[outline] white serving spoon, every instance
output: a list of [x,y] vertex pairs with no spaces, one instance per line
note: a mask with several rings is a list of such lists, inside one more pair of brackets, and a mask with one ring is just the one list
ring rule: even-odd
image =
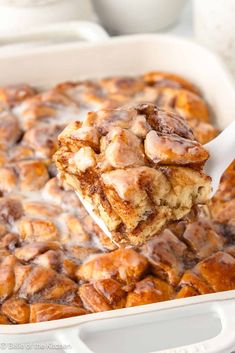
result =
[[84,200],[84,199],[77,191],[76,193],[77,195],[82,204],[86,210],[93,219],[94,221],[101,229],[105,234],[107,236],[111,239],[113,243],[115,243],[119,248],[119,245],[113,240],[111,232],[108,229],[106,225],[102,219],[98,216],[97,215],[93,210],[93,206],[88,201]]
[[235,120],[214,139],[205,145],[204,144],[205,149],[210,153],[210,157],[206,163],[204,169],[205,173],[212,178],[212,189],[211,196],[212,198],[218,189],[221,177],[226,169],[231,163],[235,158]]
[[[210,157],[206,163],[204,169],[205,173],[212,178],[212,191],[210,196],[213,197],[217,190],[218,189],[221,177],[226,169],[228,167],[235,157],[235,119],[229,126],[214,139],[210,142],[203,146],[209,151]],[[118,246],[120,246],[112,240],[112,235],[111,233],[102,219],[94,213],[92,205],[88,202],[77,192],[78,197],[85,208],[95,222],[112,241]]]

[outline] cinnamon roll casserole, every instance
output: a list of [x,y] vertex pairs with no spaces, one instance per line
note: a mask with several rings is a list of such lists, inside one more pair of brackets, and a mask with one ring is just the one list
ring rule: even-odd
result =
[[[235,289],[235,163],[231,165],[222,178],[219,190],[211,201],[206,202],[211,183],[201,170],[208,156],[202,145],[215,137],[218,132],[211,123],[210,110],[197,87],[184,79],[175,75],[159,72],[152,72],[136,77],[114,77],[90,81],[65,82],[46,90],[39,90],[26,84],[0,88],[0,324],[22,324],[46,321],[202,294]],[[119,248],[111,242],[87,214],[74,192],[74,187],[79,189],[99,207],[118,243],[132,242],[134,246],[127,248]],[[138,239],[145,239],[152,235],[142,246]],[[59,168],[58,176],[53,159]]]

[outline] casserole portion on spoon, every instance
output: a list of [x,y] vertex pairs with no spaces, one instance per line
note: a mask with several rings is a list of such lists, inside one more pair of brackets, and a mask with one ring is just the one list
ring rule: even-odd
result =
[[160,110],[153,104],[144,104],[112,110],[103,110],[89,113],[83,123],[77,122],[70,124],[59,136],[60,147],[54,157],[61,178],[74,188],[80,198],[98,223],[118,246],[139,245],[160,232],[168,222],[180,219],[188,213],[194,205],[204,203],[208,200],[211,190],[211,179],[203,171],[203,167],[209,155],[205,148],[196,141],[191,130],[184,119],[173,113]]

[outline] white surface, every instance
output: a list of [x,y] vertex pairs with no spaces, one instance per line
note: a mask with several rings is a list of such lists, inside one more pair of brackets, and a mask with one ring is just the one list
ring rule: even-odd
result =
[[[41,6],[38,10],[38,2],[43,3],[57,2],[58,0],[39,0],[35,2],[35,0],[0,0],[0,18],[4,19],[0,23],[0,52],[9,52],[22,51],[29,48],[40,47],[55,43],[56,44],[63,42],[70,42],[76,40],[80,40],[75,32],[73,36],[68,36],[69,30],[64,28],[64,24],[57,21],[63,21],[64,16],[68,20],[67,14],[71,12],[70,7],[72,5],[72,10],[73,14],[71,19],[69,14],[69,20],[67,23],[68,29],[71,25],[69,22],[73,21],[74,15],[76,19],[90,21],[98,21],[92,7],[90,0],[76,0],[76,4],[79,8],[79,11],[74,11],[74,3],[70,3],[65,2],[67,7],[64,14],[62,10],[62,19],[60,16],[61,11],[59,7],[59,16],[57,13],[58,10],[53,6]],[[169,33],[189,37],[193,35],[192,28],[192,11],[191,0],[187,0],[186,4],[176,23],[176,24],[165,30]],[[44,34],[42,38],[38,35],[36,41],[30,40],[23,41],[25,30],[29,39],[32,31],[32,37],[34,37],[34,32],[45,32],[48,26],[56,26],[59,33],[56,38],[52,36],[52,33],[48,33],[48,38]],[[9,37],[14,37],[14,36],[18,37],[14,44],[7,45],[6,43]],[[20,5],[26,7],[26,8],[15,8],[16,4],[19,7]],[[63,8],[64,5],[58,5]],[[63,2],[66,0],[59,0]],[[56,17],[56,22],[54,25],[55,19]]]
[[97,24],[92,22],[82,21],[69,21],[69,22],[53,24],[43,26],[32,29],[30,31],[22,32],[19,34],[0,35],[0,52],[7,53],[13,53],[17,51],[21,51],[35,47],[44,47],[48,45],[52,45],[76,41],[100,41],[108,38],[107,34],[102,27]]
[[[117,318],[111,325],[109,321],[98,323],[92,323],[87,325],[83,325],[80,330],[80,336],[83,342],[92,350],[98,353],[127,353],[131,352],[140,353],[144,351],[148,352],[190,344],[199,342],[218,335],[221,330],[221,322],[218,316],[213,312],[208,311],[208,307],[205,307],[205,312],[196,315],[193,309],[190,315],[185,309],[180,318],[171,317],[166,319],[166,313],[163,315],[150,314],[143,319],[133,322],[133,320],[121,320]],[[192,343],[192,331],[194,331],[194,339]],[[114,342],[119,342],[119,344],[114,344]]]
[[[103,76],[115,74],[136,74],[155,69],[170,71],[184,76],[199,86],[216,113],[217,125],[221,128],[226,127],[233,117],[235,109],[235,92],[233,82],[219,59],[205,49],[185,40],[165,36],[147,35],[112,39],[99,43],[82,43],[78,45],[66,45],[52,48],[36,49],[32,53],[0,56],[0,69],[1,85],[26,82],[43,86],[65,80]],[[209,295],[170,301],[139,307],[123,309],[44,323],[10,326],[0,326],[0,342],[12,342],[16,343],[54,341],[72,345],[73,349],[68,349],[67,352],[91,352],[84,347],[84,343],[78,337],[79,327],[88,322],[96,320],[97,330],[103,322],[109,329],[117,329],[116,323],[120,323],[122,327],[126,326],[126,331],[138,322],[144,325],[154,319],[175,321],[175,331],[188,309],[190,314],[186,320],[190,326],[190,317],[203,315],[208,311],[220,318],[222,329],[221,333],[211,340],[211,334],[216,335],[217,331],[209,332],[206,341],[195,343],[195,339],[204,340],[206,336],[195,338],[196,329],[187,335],[187,344],[193,344],[183,348],[170,349],[165,351],[171,353],[201,353],[205,352],[222,353],[230,353],[235,345],[234,324],[235,312],[234,303],[235,295],[235,290]],[[154,349],[167,349],[166,338],[170,336],[166,326],[166,330],[162,337],[163,341],[161,346],[154,345]],[[115,320],[105,323],[104,319],[112,318],[124,318],[124,322]],[[149,348],[143,347],[142,353],[147,353]],[[173,340],[177,345],[183,342]],[[148,341],[142,336],[143,343]],[[156,340],[155,331],[152,340]],[[14,350],[5,350],[5,352],[14,352]],[[87,323],[84,329],[89,330]],[[115,347],[120,342],[114,342]],[[32,348],[30,352],[36,352]],[[206,303],[205,306],[199,303]]]
[[225,61],[233,71],[235,73],[235,0],[194,0],[194,18],[195,34],[196,40],[200,43],[217,52]]
[[[133,75],[156,69],[172,72],[184,76],[200,87],[205,97],[216,113],[215,119],[220,128],[225,128],[231,122],[235,110],[234,87],[234,82],[217,56],[205,49],[190,41],[163,35],[149,35],[117,37],[98,43],[86,43],[61,45],[53,49],[47,48],[40,48],[26,54],[18,53],[14,55],[1,54],[0,63],[1,84],[27,82],[40,85],[79,78],[88,78],[107,75],[120,74],[126,74]],[[21,70],[15,70],[14,67],[21,67]]]
[[194,36],[193,31],[193,15],[192,4],[192,0],[187,0],[186,6],[184,8],[179,18],[179,19],[173,27],[167,28],[166,32],[169,34],[182,36],[185,37],[192,37]]
[[64,0],[0,0],[0,5],[15,6],[24,6],[22,7],[29,6],[38,6],[47,5],[49,4],[59,2]]
[[15,6],[7,5],[6,2],[0,4],[0,35],[10,35],[18,34],[25,31],[29,32],[32,29],[43,25],[61,22],[76,20],[80,20],[89,19],[90,8],[88,3],[84,0],[63,0],[50,2],[45,6],[34,4],[34,0],[31,1],[31,6]]
[[139,33],[156,32],[156,31],[167,27],[175,23],[178,19],[187,0],[120,0],[116,1],[104,0],[92,0],[93,6],[103,26],[112,34],[128,34]]

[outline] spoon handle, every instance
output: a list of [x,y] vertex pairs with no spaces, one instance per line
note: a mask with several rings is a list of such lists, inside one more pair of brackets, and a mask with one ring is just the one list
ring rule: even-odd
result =
[[204,146],[208,151],[210,153],[210,157],[206,164],[204,169],[206,174],[212,177],[212,197],[216,191],[217,191],[221,177],[226,169],[235,157],[235,119],[229,126],[214,139],[210,142]]

